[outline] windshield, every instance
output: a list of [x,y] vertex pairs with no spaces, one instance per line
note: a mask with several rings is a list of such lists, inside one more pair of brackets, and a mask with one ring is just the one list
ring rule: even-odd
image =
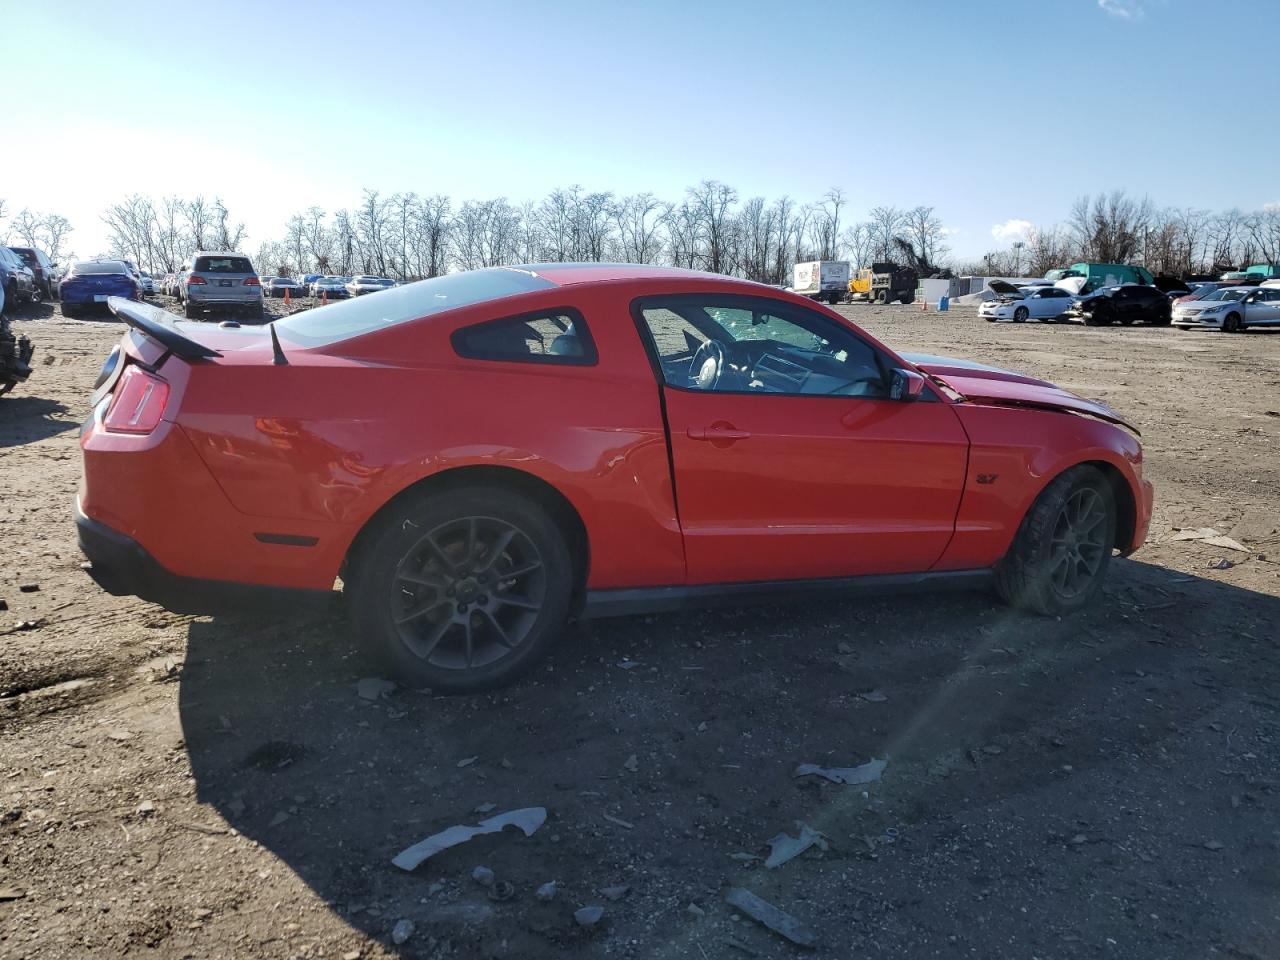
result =
[[326,345],[398,324],[460,307],[553,287],[552,282],[531,273],[503,268],[494,268],[451,274],[388,289],[383,297],[359,297],[305,312],[276,322],[275,326],[281,337],[305,346]]
[[1252,291],[1246,288],[1232,287],[1216,290],[1201,298],[1206,301],[1235,301],[1243,298]]
[[78,262],[74,264],[70,272],[75,275],[91,275],[122,274],[126,272],[125,264],[118,261],[96,261],[92,262]]

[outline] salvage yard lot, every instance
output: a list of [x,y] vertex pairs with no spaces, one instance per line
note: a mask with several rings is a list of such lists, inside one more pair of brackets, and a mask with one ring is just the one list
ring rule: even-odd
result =
[[[1042,377],[1114,406],[1140,426],[1157,500],[1149,543],[1130,560],[1116,562],[1101,604],[1064,622],[1015,613],[978,594],[833,602],[603,621],[578,626],[533,677],[492,695],[448,699],[357,684],[375,669],[352,648],[337,610],[193,618],[99,592],[82,572],[69,510],[80,472],[76,435],[95,374],[122,327],[106,321],[68,321],[47,304],[14,322],[37,343],[35,375],[0,405],[0,517],[4,538],[0,622],[0,956],[455,957],[782,957],[797,950],[723,903],[729,887],[745,887],[814,930],[817,957],[1275,957],[1280,951],[1280,669],[1280,334],[1223,335],[1148,328],[986,324],[970,309],[941,314],[902,307],[840,307],[897,349],[961,356]],[[476,823],[492,812],[543,805],[549,819],[529,839],[515,831],[475,839],[406,874],[389,863],[400,850],[449,825]],[[825,835],[825,844],[771,871],[762,865],[770,839],[803,823]],[[887,758],[881,781],[854,787],[793,775],[796,765],[851,766]],[[495,903],[470,876],[482,864],[515,887],[514,899]],[[1176,530],[1210,527],[1247,550],[1173,539]],[[592,903],[605,908],[600,922],[584,928],[573,912]],[[415,926],[402,946],[390,939],[398,920]],[[557,896],[544,903],[533,890],[554,879]],[[629,886],[614,900],[599,889]]]

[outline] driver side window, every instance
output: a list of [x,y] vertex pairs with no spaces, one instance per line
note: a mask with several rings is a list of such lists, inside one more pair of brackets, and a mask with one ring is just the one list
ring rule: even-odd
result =
[[877,397],[887,397],[887,368],[877,351],[846,328],[824,316],[781,301],[731,296],[682,295],[642,300],[636,307],[637,319],[653,350],[665,384],[681,389],[718,392]]

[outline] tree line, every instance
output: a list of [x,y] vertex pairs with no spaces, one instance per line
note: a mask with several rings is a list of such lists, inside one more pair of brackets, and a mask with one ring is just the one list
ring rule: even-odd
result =
[[[851,258],[859,263],[893,259],[905,240],[934,263],[947,255],[942,224],[931,208],[876,207],[865,221],[851,222],[845,192],[835,187],[817,201],[802,204],[789,197],[741,199],[735,188],[711,179],[687,189],[679,200],[663,200],[648,192],[628,195],[586,191],[576,185],[551,191],[544,199],[516,204],[505,198],[457,202],[447,196],[365,190],[358,206],[331,210],[314,205],[289,217],[279,238],[263,240],[252,253],[262,274],[367,273],[405,279],[432,277],[454,270],[533,262],[614,261],[671,265],[739,276],[771,284],[788,284],[796,261]],[[127,257],[154,273],[175,271],[194,249],[240,249],[246,239],[244,225],[233,218],[221,200],[161,198],[134,195],[109,208],[102,217],[109,230],[110,255]]]
[[987,254],[981,261],[960,265],[957,270],[976,275],[1042,276],[1049,270],[1076,262],[1135,263],[1143,265],[1154,274],[1181,277],[1214,276],[1255,263],[1280,264],[1280,205],[1272,204],[1260,210],[1246,213],[1238,209],[1217,212],[1188,208],[1157,208],[1149,198],[1134,198],[1122,191],[1080,197],[1071,207],[1066,223],[1027,229],[1025,239]]
[[[1181,276],[1216,274],[1256,262],[1280,263],[1280,205],[1251,212],[1164,208],[1121,191],[1079,197],[1062,223],[1026,227],[1019,238],[977,259],[959,263],[949,255],[948,232],[932,207],[876,206],[857,219],[843,190],[834,187],[814,202],[756,196],[742,199],[734,187],[706,179],[671,201],[647,192],[626,195],[587,191],[575,186],[553,190],[541,200],[514,203],[506,198],[456,201],[447,196],[365,190],[358,206],[330,210],[314,205],[289,217],[280,236],[259,242],[252,254],[262,274],[368,273],[410,280],[451,271],[522,262],[615,261],[671,265],[740,276],[765,283],[787,284],[795,262],[818,259],[849,260],[856,269],[878,261],[905,262],[922,274],[1035,275],[1078,261],[1141,263],[1154,273]],[[109,255],[128,258],[153,273],[175,272],[195,249],[244,249],[247,230],[220,199],[132,196],[108,208],[101,217],[108,229]],[[55,260],[64,255],[71,224],[62,216],[23,209],[6,221],[6,203],[0,198],[0,237],[45,249]]]
[[73,228],[65,217],[52,213],[47,214],[35,212],[25,207],[9,219],[7,201],[0,197],[0,243],[7,245],[21,245],[43,249],[55,263],[66,251],[65,246]]

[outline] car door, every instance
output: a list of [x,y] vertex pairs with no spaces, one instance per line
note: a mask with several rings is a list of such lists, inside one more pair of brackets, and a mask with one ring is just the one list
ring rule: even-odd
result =
[[[1038,319],[1050,319],[1056,317],[1065,310],[1066,292],[1051,288],[1037,290],[1028,300],[1028,304],[1031,316]],[[1062,299],[1058,299],[1061,295]]]
[[1256,292],[1253,299],[1245,305],[1245,321],[1247,325],[1275,325],[1280,324],[1280,289],[1263,288]]
[[915,401],[888,398],[888,357],[848,327],[804,307],[765,298],[685,295],[644,299],[635,304],[634,313],[661,378],[679,520],[684,539],[688,581],[694,584],[787,580],[925,571],[938,560],[951,538],[967,466],[968,440],[952,409],[928,385]]

